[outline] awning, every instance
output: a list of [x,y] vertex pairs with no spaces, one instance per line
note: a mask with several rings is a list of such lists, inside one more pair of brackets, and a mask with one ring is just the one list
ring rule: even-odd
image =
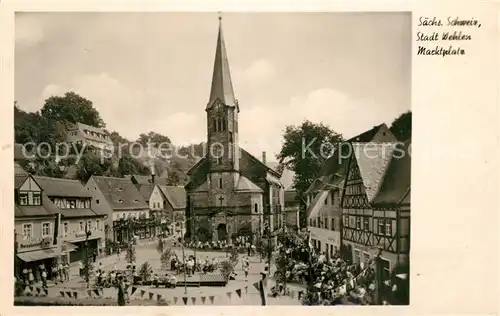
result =
[[[86,237],[84,236],[80,238],[79,238],[69,241],[67,242],[69,243],[73,243],[71,244],[75,243],[84,242],[86,241]],[[88,241],[101,238],[101,236],[91,236],[87,239]]]
[[45,259],[57,257],[60,255],[60,252],[56,251],[56,249],[41,249],[43,250],[38,250],[27,252],[18,253],[17,256],[22,260],[25,262],[32,262]]
[[71,243],[65,242],[60,246],[62,254],[63,253],[66,253],[75,251],[79,248]]

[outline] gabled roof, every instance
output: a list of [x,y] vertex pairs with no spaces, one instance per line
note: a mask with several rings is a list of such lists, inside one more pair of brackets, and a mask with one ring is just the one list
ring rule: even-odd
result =
[[240,175],[236,189],[236,191],[245,192],[263,192],[263,190],[246,177]]
[[148,202],[154,189],[154,184],[144,184],[140,185],[137,185],[138,188],[140,193],[146,202]]
[[219,19],[219,27],[218,34],[215,57],[211,87],[210,96],[207,106],[207,110],[213,105],[216,100],[220,100],[225,105],[234,107],[238,106],[234,94],[227,54],[222,29],[221,17]]
[[42,192],[41,196],[42,198],[42,205],[36,206],[32,206],[24,205],[22,206],[16,203],[15,206],[15,218],[24,217],[28,217],[49,216],[53,216],[61,211],[50,201],[50,200],[45,193]]
[[149,206],[147,205],[139,191],[129,178],[121,178],[98,176],[92,176],[97,186],[113,209],[121,210],[129,209],[127,210],[136,209],[149,209]]
[[63,218],[74,218],[89,217],[93,217],[102,216],[105,214],[98,214],[94,211],[91,209],[62,209],[60,211]]
[[345,170],[348,160],[344,158],[349,155],[350,150],[350,146],[348,146],[348,143],[356,142],[363,143],[372,142],[374,138],[382,127],[387,128],[387,126],[385,123],[375,126],[371,129],[351,138],[344,143],[341,144],[334,152],[331,157],[326,160],[321,167],[317,177],[309,187],[304,194],[309,194],[321,189],[321,183],[325,182],[329,176],[333,175],[344,176],[346,170]]
[[54,197],[84,197],[89,198],[92,196],[78,180],[54,178],[39,176],[34,176],[36,181],[43,189],[47,196]]
[[281,174],[277,171],[269,166],[265,164],[260,160],[251,154],[247,151],[240,147],[240,159],[244,159],[246,157],[245,156],[254,162],[262,166],[263,167],[270,173],[274,176],[276,176],[278,179],[281,178]]
[[[136,184],[142,185],[145,184],[152,184],[154,187],[152,180],[152,176],[150,175],[129,175],[131,176],[127,176]],[[155,184],[167,185],[167,179],[165,178],[159,177],[155,177],[155,181],[154,179]]]
[[378,193],[385,175],[394,153],[396,147],[396,143],[383,144],[367,143],[352,143],[354,155],[352,157],[356,159],[352,163],[357,163],[369,203],[372,203],[375,197]]
[[186,198],[187,198],[185,189],[181,186],[170,186],[158,185],[161,191],[165,196],[168,201],[171,205],[173,209],[185,209],[186,207]]
[[393,155],[385,174],[379,191],[372,204],[384,204],[382,205],[393,204],[391,205],[402,203],[409,204],[410,198],[411,176],[411,153],[408,148],[411,144],[411,140],[397,145],[398,151]]

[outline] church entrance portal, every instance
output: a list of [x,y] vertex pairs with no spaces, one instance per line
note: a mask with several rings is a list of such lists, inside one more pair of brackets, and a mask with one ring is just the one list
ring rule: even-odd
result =
[[205,242],[211,240],[211,235],[210,235],[208,230],[202,227],[197,230],[197,240],[201,242]]
[[226,224],[220,223],[217,228],[218,238],[219,241],[227,240],[228,235],[227,231]]

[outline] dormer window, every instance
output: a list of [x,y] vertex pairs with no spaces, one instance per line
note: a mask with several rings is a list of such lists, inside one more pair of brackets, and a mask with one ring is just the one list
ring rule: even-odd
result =
[[116,201],[120,204],[122,204],[124,201],[120,199],[121,200]]
[[139,200],[134,200],[134,203],[139,203]]
[[118,192],[122,192],[124,190],[122,188],[118,188],[117,190]]
[[22,205],[28,205],[28,193],[26,192],[20,192],[19,195],[19,204]]

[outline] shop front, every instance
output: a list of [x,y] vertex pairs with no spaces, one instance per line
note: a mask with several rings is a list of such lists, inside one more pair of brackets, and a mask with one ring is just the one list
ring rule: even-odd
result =
[[147,239],[157,235],[157,228],[160,224],[159,220],[152,218],[146,218],[142,219],[123,219],[117,220],[113,222],[114,241],[121,243],[127,243],[134,240],[135,236],[139,239]]
[[17,251],[17,256],[20,260],[19,261],[20,266],[18,268],[22,275],[32,272],[36,280],[40,280],[42,269],[46,270],[48,274],[48,278],[52,279],[52,267],[59,263],[60,261],[63,262],[68,253],[75,250],[75,248],[71,246],[62,245],[53,245],[50,237],[41,239],[41,241],[19,243]]

